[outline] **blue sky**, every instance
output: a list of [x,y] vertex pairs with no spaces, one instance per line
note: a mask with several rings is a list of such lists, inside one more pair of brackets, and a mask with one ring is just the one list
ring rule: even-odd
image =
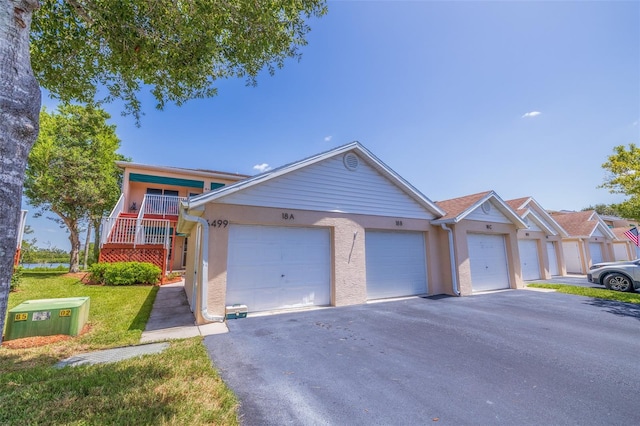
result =
[[[579,210],[592,204],[622,202],[622,197],[597,188],[606,176],[601,166],[615,146],[640,142],[640,2],[532,2],[330,1],[328,15],[313,22],[301,62],[290,61],[272,77],[264,72],[256,87],[247,87],[242,79],[220,81],[219,96],[157,111],[151,95],[141,94],[145,115],[138,129],[132,117],[121,117],[121,104],[107,105],[122,143],[120,152],[140,163],[211,169],[255,175],[257,165],[279,166],[357,140],[434,202],[493,189],[505,200],[531,195],[546,208]],[[39,246],[69,247],[66,233],[53,222],[29,217],[28,223],[34,228]]]

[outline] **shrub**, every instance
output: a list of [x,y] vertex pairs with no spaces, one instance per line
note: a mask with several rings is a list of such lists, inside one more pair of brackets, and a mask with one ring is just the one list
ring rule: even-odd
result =
[[166,275],[166,279],[171,280],[175,279],[176,278],[180,278],[182,277],[182,273],[178,272],[171,272]]
[[93,282],[106,285],[129,285],[146,283],[151,284],[156,284],[160,281],[161,269],[151,263],[129,262],[118,262],[116,263],[96,263],[90,266],[90,281]]
[[18,267],[14,269],[11,279],[10,284],[10,292],[16,291],[19,286],[20,286],[22,279],[23,269],[20,267]]
[[95,263],[89,267],[89,280],[94,283],[105,284],[105,271],[110,267],[111,263]]

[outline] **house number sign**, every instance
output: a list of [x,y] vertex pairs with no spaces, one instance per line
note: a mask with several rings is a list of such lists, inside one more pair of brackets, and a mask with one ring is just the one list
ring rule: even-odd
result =
[[281,214],[281,218],[284,220],[295,220],[293,213],[290,213],[284,212]]
[[225,219],[217,219],[219,220],[207,221],[209,225],[210,226],[216,228],[225,228],[229,225],[229,221]]

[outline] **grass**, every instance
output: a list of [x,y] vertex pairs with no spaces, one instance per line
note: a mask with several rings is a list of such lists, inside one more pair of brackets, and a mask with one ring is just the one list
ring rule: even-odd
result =
[[571,294],[594,298],[617,301],[629,303],[640,304],[640,293],[628,293],[608,290],[605,288],[599,288],[583,287],[558,284],[529,284],[528,287],[554,289],[562,293]]
[[61,297],[89,296],[91,300],[89,320],[91,330],[83,336],[37,348],[23,349],[10,349],[0,346],[0,424],[71,424],[75,425],[96,424],[237,424],[237,399],[221,380],[212,366],[200,337],[174,341],[164,352],[114,363],[54,369],[53,364],[78,352],[137,344],[150,313],[158,287],[146,286],[117,287],[85,286],[78,279],[65,277],[55,273],[25,274],[19,291],[9,294],[9,308],[16,306],[24,300]]

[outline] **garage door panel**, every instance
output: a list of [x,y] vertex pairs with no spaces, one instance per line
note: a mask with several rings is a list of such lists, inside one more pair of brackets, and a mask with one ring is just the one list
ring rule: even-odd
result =
[[538,254],[538,245],[536,240],[519,240],[518,242],[521,265],[522,276],[523,280],[534,280],[540,278],[540,266]]
[[472,286],[473,291],[483,291],[510,288],[509,276],[504,236],[500,235],[482,234],[468,234],[468,244]]
[[397,297],[427,293],[426,263],[424,233],[418,232],[367,231],[365,240],[367,284],[367,298],[374,299]]
[[582,268],[580,251],[578,243],[574,241],[569,241],[561,243],[562,245],[567,273],[574,273],[581,274],[583,273]]
[[226,304],[246,304],[251,312],[315,305],[330,305],[330,253],[329,230],[321,228],[299,228],[234,225],[229,230],[229,239]]
[[613,245],[615,261],[622,261],[631,260],[628,255],[626,242],[625,244],[615,244]]
[[590,243],[589,246],[592,262],[592,264],[603,262],[603,251],[602,244],[600,243]]

